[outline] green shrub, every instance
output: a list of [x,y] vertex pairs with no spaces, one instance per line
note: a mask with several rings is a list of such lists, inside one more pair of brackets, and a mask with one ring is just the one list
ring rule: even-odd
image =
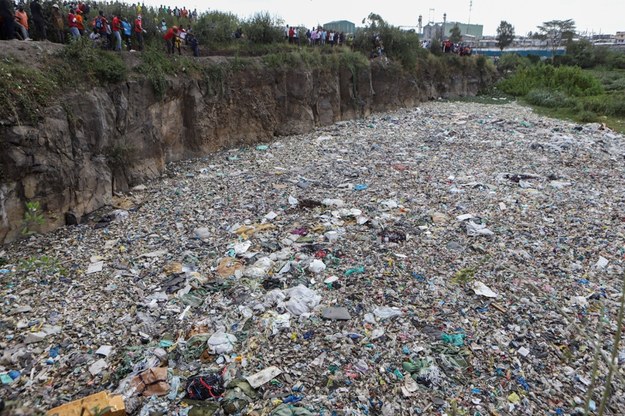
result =
[[618,68],[625,69],[625,54],[619,51],[611,50],[603,46],[594,46],[590,41],[582,39],[582,40],[567,43],[566,56],[559,57],[558,64],[563,65],[575,65],[584,68],[594,68],[600,66],[606,66],[610,68]]
[[575,101],[562,92],[558,91],[538,89],[533,89],[524,97],[530,104],[550,108],[571,108],[575,106]]
[[617,93],[613,94],[590,97],[584,97],[581,101],[583,111],[591,111],[602,115],[622,117],[625,116],[625,96],[621,93]]
[[616,52],[615,52],[608,58],[607,63],[606,63],[608,67],[615,69],[625,69],[625,53],[621,52],[620,53]]
[[267,44],[283,41],[283,37],[282,20],[276,17],[272,17],[268,12],[260,12],[255,14],[250,18],[242,23],[242,28],[243,32],[249,41],[256,43]]
[[558,57],[561,65],[576,65],[582,68],[590,68],[595,66],[593,48],[592,43],[586,40],[580,40],[576,42],[568,42],[566,50],[566,55]]
[[348,69],[354,74],[361,69],[367,68],[370,64],[364,55],[358,52],[354,52],[350,50],[345,50],[339,56],[339,60],[340,66]]
[[441,56],[443,53],[442,48],[442,44],[441,40],[437,37],[438,38],[435,38],[430,41],[429,50],[430,53],[436,56]]
[[368,24],[365,28],[360,28],[356,31],[353,43],[353,48],[368,56],[381,45],[383,46],[384,54],[391,59],[400,62],[404,68],[411,71],[415,71],[421,45],[418,35],[413,31],[405,31],[386,22],[378,15],[372,13],[368,17]]
[[114,145],[111,145],[104,149],[104,153],[106,157],[107,163],[112,170],[122,170],[130,167],[137,162],[139,155],[137,150],[134,146],[124,143],[118,143]]
[[98,48],[94,48],[90,40],[86,36],[67,45],[57,53],[57,57],[63,62],[62,67],[68,68],[64,64],[69,63],[73,74],[82,78],[93,79],[98,80],[102,83],[117,83],[127,79],[127,68],[118,54],[113,53]]
[[534,89],[546,89],[556,91],[560,91],[572,96],[597,95],[602,94],[604,90],[599,80],[592,75],[583,71],[578,67],[556,67],[544,64],[521,68],[508,78],[499,83],[499,88],[506,93],[517,96],[524,96]]
[[518,70],[518,69],[527,67],[531,65],[530,59],[521,56],[515,53],[505,53],[501,55],[501,56],[497,64],[497,69],[503,73]]
[[597,114],[591,111],[582,111],[577,114],[577,120],[581,122],[588,123],[595,122],[599,119],[598,118]]
[[193,31],[201,44],[211,49],[215,49],[233,43],[233,34],[240,25],[238,17],[233,14],[217,11],[211,11],[202,15],[194,25]]

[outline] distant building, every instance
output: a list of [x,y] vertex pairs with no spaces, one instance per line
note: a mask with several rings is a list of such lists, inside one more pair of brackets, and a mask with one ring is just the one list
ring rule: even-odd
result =
[[349,21],[345,20],[341,20],[339,21],[333,21],[328,23],[322,24],[324,29],[338,32],[342,32],[347,34],[351,33],[355,33],[355,28],[356,28],[355,24]]
[[618,31],[620,32],[616,32],[615,41],[615,43],[620,44],[625,44],[625,31]]
[[423,40],[430,40],[438,36],[442,36],[444,38],[448,38],[453,27],[457,25],[459,28],[462,36],[469,38],[472,40],[481,38],[483,35],[483,25],[475,24],[470,24],[455,22],[442,22],[438,23],[429,23],[423,27]]

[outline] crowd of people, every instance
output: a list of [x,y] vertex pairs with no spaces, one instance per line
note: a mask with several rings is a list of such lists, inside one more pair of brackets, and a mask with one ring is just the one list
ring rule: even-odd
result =
[[[97,2],[54,2],[47,0],[31,0],[13,5],[11,0],[0,0],[0,38],[5,40],[18,39],[27,41],[32,40],[44,41],[49,40],[62,43],[87,37],[93,42],[94,46],[117,51],[124,49],[130,51],[143,50],[145,29],[142,15],[145,10],[145,4],[137,3],[125,8],[128,17],[119,12],[106,15],[103,10],[97,10]],[[160,31],[167,46],[168,52],[173,53],[176,49],[180,55],[182,44],[188,45],[195,56],[199,56],[198,42],[192,31],[190,23],[186,28],[177,26],[167,27],[164,17],[155,30]],[[157,9],[159,14],[186,19],[190,22],[196,21],[198,17],[198,10],[191,11],[185,7],[172,9],[168,7],[161,6]]]
[[[450,54],[456,54],[462,56],[472,56],[472,48],[466,44],[460,43],[455,43],[448,39],[441,42],[440,46],[443,53]],[[422,43],[422,47],[426,49],[430,49],[432,44],[430,40],[424,40]]]
[[[306,41],[308,45],[328,45],[332,46],[345,45],[347,40],[345,33],[332,30],[328,30],[320,26],[307,29],[305,33]],[[284,29],[284,38],[291,44],[295,44],[301,47],[301,42],[300,38],[302,30],[298,27],[286,25]]]

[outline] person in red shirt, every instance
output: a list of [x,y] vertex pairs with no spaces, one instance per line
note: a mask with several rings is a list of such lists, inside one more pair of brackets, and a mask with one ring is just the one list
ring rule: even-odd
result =
[[140,14],[135,20],[134,25],[134,30],[137,41],[138,50],[143,50],[143,34],[145,31],[142,26],[142,18]]
[[166,42],[167,46],[167,50],[168,54],[173,54],[174,52],[174,43],[178,35],[178,30],[177,26],[173,26],[167,31],[163,37]]
[[17,24],[20,31],[21,31],[23,40],[30,40],[29,34],[28,32],[29,28],[28,23],[28,16],[24,10],[23,5],[20,5],[15,13],[15,21]]
[[77,27],[81,36],[84,35],[85,28],[84,26],[84,22],[82,12],[80,9],[77,9],[75,15]]
[[115,51],[121,51],[122,45],[121,32],[120,34],[121,26],[121,22],[118,16],[114,14],[114,16],[111,23],[111,28],[112,32],[115,42]]
[[76,40],[80,38],[80,33],[78,27],[77,20],[75,16],[75,11],[73,8],[69,10],[68,17],[68,27],[69,25],[70,32],[74,39]]

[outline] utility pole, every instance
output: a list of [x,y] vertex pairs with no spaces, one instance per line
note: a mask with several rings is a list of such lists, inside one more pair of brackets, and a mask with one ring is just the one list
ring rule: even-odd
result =
[[473,1],[471,0],[470,1],[469,10],[468,25],[470,25],[471,21],[471,17]]

